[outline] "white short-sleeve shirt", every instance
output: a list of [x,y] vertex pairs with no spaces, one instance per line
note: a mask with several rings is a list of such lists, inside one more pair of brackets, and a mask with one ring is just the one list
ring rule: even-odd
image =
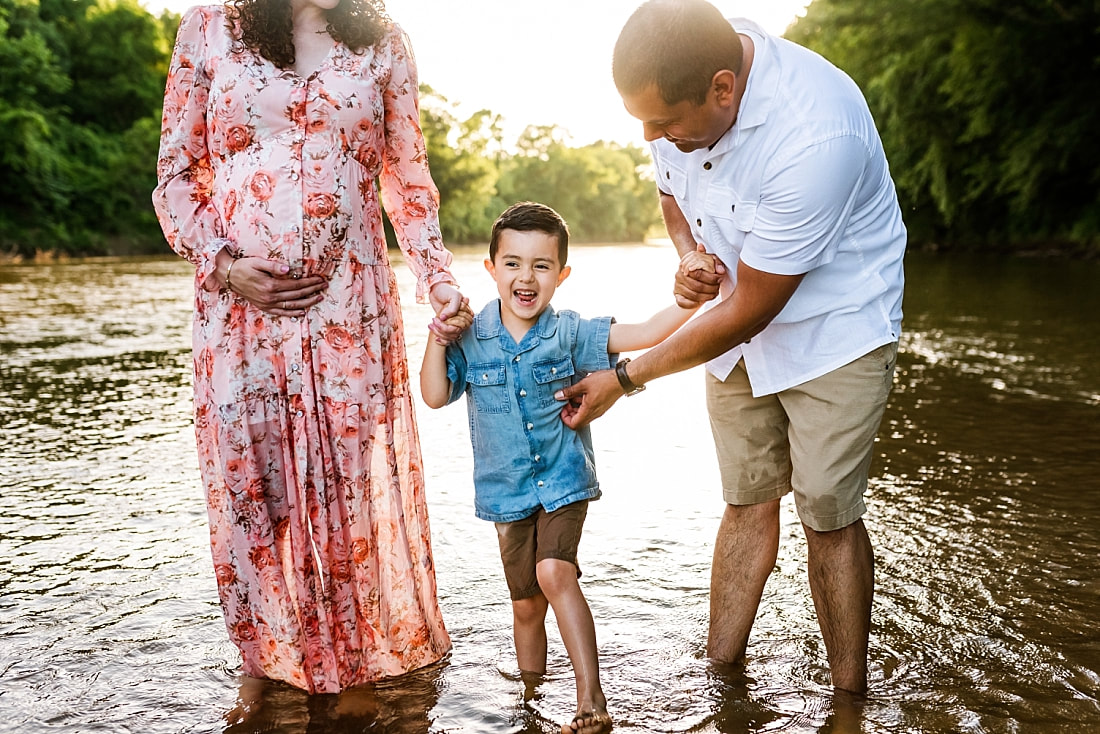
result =
[[754,396],[775,393],[829,373],[877,347],[899,339],[906,233],[881,142],[862,93],[849,77],[819,55],[782,38],[770,36],[753,22],[735,18],[731,24],[755,43],[755,54],[735,125],[712,147],[684,153],[662,138],[651,144],[659,190],[675,197],[697,240],[722,260],[730,274],[720,289],[723,300],[733,292],[739,261],[755,269],[781,275],[806,274],[787,305],[759,335],[706,364],[709,371],[723,380],[743,356]]

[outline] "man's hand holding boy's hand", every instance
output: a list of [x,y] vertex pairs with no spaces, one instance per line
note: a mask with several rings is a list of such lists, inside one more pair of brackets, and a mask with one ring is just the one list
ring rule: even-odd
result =
[[719,291],[719,285],[726,272],[724,264],[714,255],[706,252],[700,243],[696,251],[688,252],[683,256],[675,277],[674,292],[676,303],[683,308],[695,308],[717,296]]

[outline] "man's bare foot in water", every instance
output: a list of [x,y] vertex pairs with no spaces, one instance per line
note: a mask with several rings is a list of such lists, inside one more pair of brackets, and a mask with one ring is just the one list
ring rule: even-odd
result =
[[605,709],[601,711],[589,711],[578,713],[570,724],[562,725],[562,734],[604,734],[612,730],[612,719]]

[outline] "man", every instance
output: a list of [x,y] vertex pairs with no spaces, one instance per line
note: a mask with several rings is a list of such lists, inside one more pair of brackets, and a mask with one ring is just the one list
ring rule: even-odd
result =
[[874,559],[862,518],[873,443],[892,382],[900,328],[905,231],[881,143],[862,94],[848,77],[817,55],[743,20],[729,21],[703,0],[650,0],[628,20],[615,47],[612,72],[627,111],[640,120],[652,150],[665,225],[682,258],[699,246],[721,261],[716,274],[678,272],[673,292],[681,305],[719,299],[665,342],[634,360],[594,374],[562,392],[564,421],[573,428],[587,423],[652,379],[705,363],[708,405],[727,505],[713,553],[708,655],[730,663],[742,659],[765,583],[778,556],[780,498],[792,490],[807,540],[809,580],[835,688],[865,693]]

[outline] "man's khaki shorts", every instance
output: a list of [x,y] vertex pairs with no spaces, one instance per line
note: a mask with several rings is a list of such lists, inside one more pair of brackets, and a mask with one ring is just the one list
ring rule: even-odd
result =
[[777,499],[794,490],[797,513],[804,525],[821,532],[840,529],[858,520],[866,510],[864,499],[875,439],[892,385],[898,345],[894,342],[875,349],[846,365],[813,380],[776,394],[753,398],[743,359],[723,382],[707,372],[707,405],[716,447],[725,502],[735,505],[749,505]]

